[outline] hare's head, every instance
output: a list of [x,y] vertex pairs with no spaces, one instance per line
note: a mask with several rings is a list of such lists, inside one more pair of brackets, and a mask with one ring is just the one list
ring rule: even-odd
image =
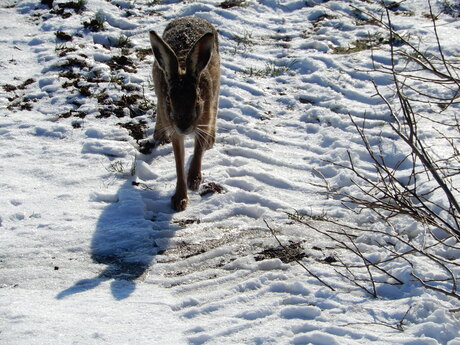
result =
[[193,132],[203,112],[203,104],[202,95],[200,89],[200,79],[203,71],[209,63],[212,53],[214,41],[214,33],[206,33],[199,39],[195,43],[186,55],[184,61],[180,61],[171,47],[160,37],[154,31],[150,31],[150,39],[152,47],[157,63],[163,74],[166,84],[164,88],[166,94],[164,99],[159,99],[158,102],[163,102],[170,121],[176,132],[184,135]]

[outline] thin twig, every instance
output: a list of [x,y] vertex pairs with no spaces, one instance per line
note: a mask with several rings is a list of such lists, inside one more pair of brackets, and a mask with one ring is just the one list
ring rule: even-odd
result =
[[[335,291],[333,287],[328,284],[317,275],[312,272],[300,261],[296,259],[294,261],[298,264],[308,273],[320,282],[325,286],[329,288],[330,290]],[[281,243],[274,230],[268,223],[264,218],[263,220],[267,227],[271,232],[275,239],[282,248],[287,252],[288,252],[288,248]]]
[[403,331],[404,331],[403,324],[403,323],[411,309],[412,309],[412,304],[407,310],[400,321],[398,322],[396,326],[398,330]]
[[438,287],[427,284],[427,283],[412,272],[411,275],[414,278],[424,287],[427,289],[439,292],[443,294],[457,299],[460,300],[460,296],[458,293],[451,291],[446,290]]
[[389,324],[378,322],[350,322],[352,323],[348,323],[339,325],[341,327],[352,326],[356,325],[375,326],[375,325],[382,326],[393,329],[399,331],[404,331],[397,326],[394,326]]

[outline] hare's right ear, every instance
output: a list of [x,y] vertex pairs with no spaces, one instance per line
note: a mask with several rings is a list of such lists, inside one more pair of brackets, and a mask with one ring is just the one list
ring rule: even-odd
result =
[[157,35],[155,31],[150,31],[150,40],[153,52],[158,63],[165,75],[168,80],[174,75],[178,74],[178,60],[174,52],[171,48],[161,37]]
[[186,61],[186,68],[187,72],[193,76],[198,77],[202,71],[206,68],[211,58],[214,44],[214,34],[210,33],[206,33],[198,40],[189,52]]

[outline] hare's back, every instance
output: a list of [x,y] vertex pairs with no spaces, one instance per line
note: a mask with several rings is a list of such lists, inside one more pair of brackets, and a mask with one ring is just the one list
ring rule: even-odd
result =
[[178,55],[183,55],[180,53],[188,52],[195,42],[205,34],[211,32],[215,34],[216,32],[211,23],[203,19],[195,17],[183,17],[171,21],[164,30],[163,38],[168,44]]

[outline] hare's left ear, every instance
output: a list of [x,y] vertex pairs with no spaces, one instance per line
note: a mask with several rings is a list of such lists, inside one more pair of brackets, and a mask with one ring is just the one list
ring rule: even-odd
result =
[[198,40],[189,52],[186,59],[186,73],[192,76],[198,77],[208,64],[211,58],[212,52],[214,45],[214,33],[207,33]]
[[178,74],[178,70],[179,66],[177,57],[171,47],[159,36],[154,31],[150,31],[150,40],[153,52],[156,59],[167,80],[171,79]]

